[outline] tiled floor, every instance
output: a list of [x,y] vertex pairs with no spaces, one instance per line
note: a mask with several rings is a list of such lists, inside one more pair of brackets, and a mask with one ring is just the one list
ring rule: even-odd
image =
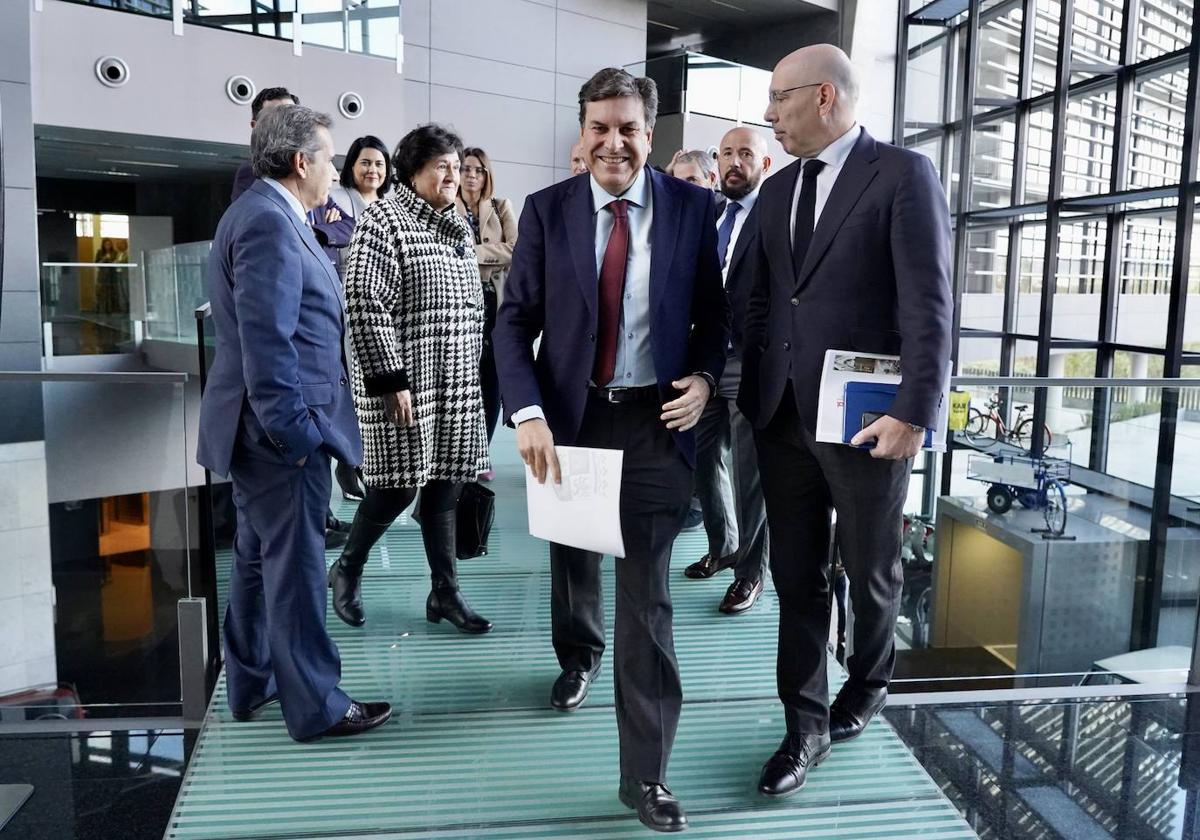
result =
[[[418,530],[405,516],[373,554],[364,580],[369,623],[356,631],[329,617],[343,657],[343,684],[354,697],[392,700],[398,713],[381,731],[359,738],[298,745],[288,739],[275,708],[256,723],[236,724],[227,713],[219,687],[169,827],[169,838],[468,837],[541,838],[651,836],[618,801],[615,721],[609,668],[581,711],[566,716],[548,709],[548,691],[557,671],[549,635],[547,547],[526,534],[523,485],[510,439],[498,439],[498,515],[489,556],[461,563],[463,593],[497,628],[485,637],[468,637],[423,620],[428,581]],[[785,729],[773,682],[777,605],[770,590],[750,614],[727,618],[715,610],[729,578],[690,582],[681,569],[705,552],[702,531],[679,538],[673,560],[676,642],[684,684],[685,706],[670,771],[671,785],[690,811],[690,836],[744,838],[970,838],[975,836],[887,724],[873,726],[863,738],[834,752],[800,795],[780,802],[765,801],[753,790],[759,768]],[[606,583],[610,617],[613,588],[609,566]],[[351,518],[353,506],[342,505],[338,515]]]

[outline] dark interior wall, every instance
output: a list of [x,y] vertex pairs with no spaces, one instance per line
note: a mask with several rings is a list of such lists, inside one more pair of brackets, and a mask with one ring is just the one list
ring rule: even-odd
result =
[[702,51],[709,55],[738,63],[769,70],[784,56],[801,47],[819,43],[830,43],[845,47],[840,41],[841,33],[838,13],[828,12],[770,25],[732,31],[728,35],[706,38],[702,45]]
[[[143,182],[135,183],[38,178],[38,205],[41,210],[114,213],[128,215],[167,216],[173,218],[175,243],[199,241],[211,239],[221,215],[228,206],[232,177],[205,183],[168,182]],[[44,212],[39,220],[39,241],[44,241],[43,228],[53,214]],[[43,260],[50,259],[48,250],[42,250]],[[72,227],[68,236],[75,237]],[[52,239],[62,234],[58,231]]]

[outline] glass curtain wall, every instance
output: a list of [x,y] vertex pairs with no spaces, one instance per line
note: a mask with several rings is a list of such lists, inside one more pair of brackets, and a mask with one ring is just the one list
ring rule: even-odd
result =
[[[1200,378],[1200,257],[1193,232],[1200,175],[1194,139],[1200,60],[1192,0],[901,0],[894,142],[931,158],[946,188],[954,226],[955,371],[958,376]],[[1193,439],[1193,389],[1126,387],[1019,388],[1010,380],[1003,386],[979,387],[971,407],[1011,425],[1026,420],[1027,438],[1015,442],[1036,457],[1063,440],[1074,444],[1065,459],[1087,474],[1120,483],[1117,495],[1145,511],[1146,547],[1138,561],[1129,650],[1156,648],[1188,636],[1169,615],[1180,602],[1178,576],[1193,577],[1168,543],[1189,523],[1179,517],[1200,490],[1186,466],[1194,448],[1200,456],[1200,435]],[[944,497],[961,491],[977,447],[959,434],[956,447],[941,460],[938,482]]]

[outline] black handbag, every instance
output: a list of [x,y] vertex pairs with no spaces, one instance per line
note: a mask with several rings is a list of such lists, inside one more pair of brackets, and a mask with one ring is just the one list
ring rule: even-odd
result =
[[477,482],[464,484],[456,508],[456,553],[458,559],[464,560],[488,554],[488,542],[495,515],[495,493]]

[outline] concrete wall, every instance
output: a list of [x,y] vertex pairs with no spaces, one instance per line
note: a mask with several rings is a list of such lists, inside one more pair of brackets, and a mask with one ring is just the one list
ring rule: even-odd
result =
[[646,0],[564,0],[537,2],[526,0],[406,0],[403,13],[405,90],[406,110],[411,123],[430,120],[452,124],[469,144],[485,148],[494,163],[497,194],[514,200],[519,209],[525,195],[567,176],[568,151],[579,135],[577,95],[580,85],[598,69],[645,60]]
[[[46,0],[41,11],[33,14],[34,123],[41,124],[239,144],[249,142],[249,107],[232,103],[225,94],[225,83],[231,75],[246,75],[260,88],[282,85],[298,93],[305,104],[335,116],[334,143],[342,151],[359,135],[373,132],[392,142],[412,120],[406,120],[402,80],[393,61],[305,45],[301,56],[293,55],[292,43],[201,26],[185,25],[182,36],[173,35],[171,21],[54,0]],[[110,54],[124,59],[130,68],[130,80],[118,89],[99,84],[93,69],[97,59]],[[337,111],[337,98],[348,89],[359,93],[364,101],[364,114],[357,120],[343,119]],[[6,0],[5,5],[18,5],[26,0]]]
[[[0,383],[0,492],[0,694],[56,680],[53,592],[51,578],[45,450],[42,440],[42,409],[38,384]],[[23,0],[0,3],[0,118],[3,140],[4,265],[0,286],[0,371],[40,370],[40,319],[32,117],[31,5]]]

